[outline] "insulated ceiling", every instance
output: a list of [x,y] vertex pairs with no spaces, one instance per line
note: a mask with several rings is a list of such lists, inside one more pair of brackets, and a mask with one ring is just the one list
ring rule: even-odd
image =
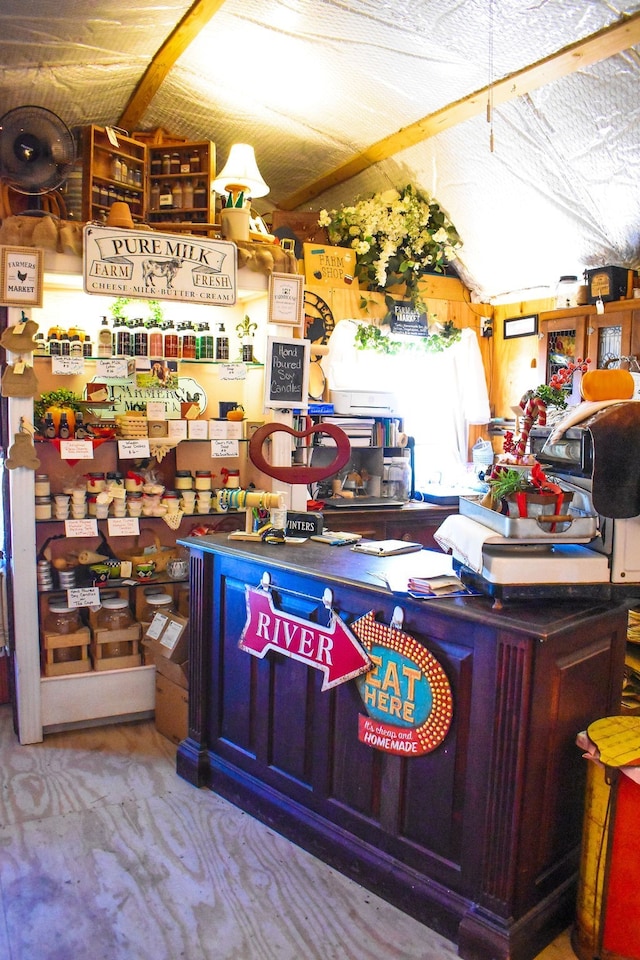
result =
[[[356,197],[410,182],[435,196],[451,217],[463,239],[460,270],[477,299],[522,299],[554,287],[559,275],[606,263],[640,267],[640,16],[640,1],[622,4],[593,0],[228,0],[203,0],[199,3],[106,0],[84,7],[71,0],[3,0],[0,16],[0,102],[3,111],[33,103],[54,111],[72,128],[90,123],[117,125],[123,114],[135,120],[130,130],[163,129],[193,139],[213,139],[221,166],[233,141],[254,143],[259,167],[272,191],[255,206],[264,213],[274,206],[318,210],[352,202]],[[161,84],[147,102],[135,90],[165,40],[168,44]],[[602,53],[583,58],[578,45],[567,70],[554,70],[556,53],[602,32]],[[178,56],[169,38],[187,13],[200,16],[194,38]],[[466,106],[448,123],[426,125],[413,137],[414,124],[460,101]],[[628,22],[630,40],[611,55],[606,45],[607,31]],[[544,84],[520,81],[520,72],[539,62],[549,61]],[[485,110],[488,86],[495,91],[492,152]],[[364,153],[363,170],[341,182],[341,167]],[[407,133],[387,146],[385,140],[402,130]]]

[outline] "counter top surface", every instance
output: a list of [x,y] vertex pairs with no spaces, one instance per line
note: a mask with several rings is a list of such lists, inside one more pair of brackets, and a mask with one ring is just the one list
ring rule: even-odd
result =
[[438,551],[425,550],[389,557],[378,557],[355,553],[347,546],[333,546],[309,540],[299,545],[269,544],[259,541],[229,540],[226,533],[181,538],[178,542],[189,548],[264,564],[265,569],[316,577],[328,586],[352,586],[395,600],[404,608],[415,610],[429,608],[438,613],[468,620],[497,622],[506,629],[547,638],[560,632],[584,617],[590,617],[625,605],[615,602],[597,602],[573,599],[539,602],[534,599],[505,602],[501,610],[495,608],[492,598],[483,595],[440,599],[416,600],[401,592],[393,593],[387,586],[388,579],[395,585],[410,577],[433,575],[440,560],[446,565],[451,558]]

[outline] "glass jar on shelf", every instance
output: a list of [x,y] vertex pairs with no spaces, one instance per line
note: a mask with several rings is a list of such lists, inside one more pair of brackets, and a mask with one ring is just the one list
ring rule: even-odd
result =
[[[99,630],[111,631],[115,632],[126,629],[134,624],[134,620],[128,601],[125,597],[104,598],[97,616],[97,626]],[[114,638],[114,640],[103,643],[103,652],[106,657],[126,656],[129,652],[129,642],[121,638]]]
[[69,607],[64,601],[52,599],[49,603],[48,611],[45,616],[43,625],[45,633],[49,634],[68,635],[76,632],[80,630],[82,625],[78,608]]
[[165,593],[151,593],[146,596],[145,603],[140,616],[143,634],[145,634],[154,618],[158,613],[167,616],[176,612],[172,595]]

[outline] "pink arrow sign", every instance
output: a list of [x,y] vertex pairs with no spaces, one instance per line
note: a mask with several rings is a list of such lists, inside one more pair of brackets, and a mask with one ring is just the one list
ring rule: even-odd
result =
[[285,656],[298,660],[321,671],[324,675],[322,692],[370,670],[371,662],[356,638],[342,621],[334,614],[331,624],[326,627],[277,610],[274,606],[271,594],[265,591],[246,587],[247,618],[239,643],[239,648],[262,659],[269,650],[276,650]]

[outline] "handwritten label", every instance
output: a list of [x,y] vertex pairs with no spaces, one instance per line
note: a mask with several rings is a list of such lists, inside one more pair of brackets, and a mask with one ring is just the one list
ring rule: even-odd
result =
[[107,522],[108,536],[138,536],[140,532],[139,523],[139,518],[127,517],[125,518],[109,518]]
[[72,440],[66,441],[62,440],[60,444],[60,454],[62,459],[72,460],[93,459],[94,455],[93,444],[91,441],[80,441]]
[[219,366],[219,379],[224,380],[242,380],[246,379],[246,366],[242,363],[228,363]]
[[89,606],[89,607],[100,606],[100,591],[98,587],[89,587],[85,588],[74,588],[67,591],[68,606],[75,608]]
[[161,401],[148,400],[146,404],[146,411],[147,419],[153,421],[161,421],[166,419],[166,404]]
[[121,459],[141,459],[150,457],[150,448],[148,439],[125,439],[118,441],[118,454]]
[[65,536],[69,538],[95,537],[98,536],[97,519],[67,519],[65,522]]
[[57,356],[51,357],[51,372],[55,375],[77,375],[84,373],[84,357]]
[[96,376],[100,378],[128,378],[133,372],[133,365],[128,358],[104,358],[96,360]]
[[212,458],[231,457],[237,457],[239,454],[239,444],[238,440],[222,439],[215,439],[211,441],[211,454]]

